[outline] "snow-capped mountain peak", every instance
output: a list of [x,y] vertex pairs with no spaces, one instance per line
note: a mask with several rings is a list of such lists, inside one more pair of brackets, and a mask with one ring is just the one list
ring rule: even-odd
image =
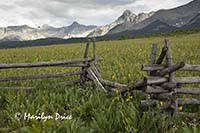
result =
[[129,10],[125,10],[123,13],[116,21],[124,21],[122,22],[127,21],[133,21],[136,16],[137,15],[133,13]]
[[10,26],[2,28],[0,28],[0,40],[6,41],[8,40],[12,41],[21,40],[21,41],[28,40],[32,40],[44,38],[49,38],[54,37],[59,38],[63,38],[80,37],[85,37],[97,26],[88,26],[82,25],[75,21],[71,25],[58,28],[53,27],[49,25],[45,24],[40,27],[34,28],[27,26],[29,25],[14,26]]
[[133,13],[129,10],[125,10],[121,16],[116,20],[112,23],[104,26],[101,26],[97,28],[88,35],[88,37],[94,37],[106,35],[108,32],[116,26],[122,24],[126,22],[137,23],[138,23],[144,20],[145,19],[146,19],[153,15],[153,12],[149,13],[142,13],[137,15]]

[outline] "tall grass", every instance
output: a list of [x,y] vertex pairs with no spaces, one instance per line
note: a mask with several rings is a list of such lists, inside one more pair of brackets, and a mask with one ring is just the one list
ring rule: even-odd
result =
[[[78,86],[68,87],[53,87],[47,86],[48,83],[61,82],[69,79],[69,77],[64,78],[49,79],[25,81],[9,82],[1,83],[1,86],[35,86],[36,89],[27,91],[19,90],[0,90],[0,131],[5,132],[10,132],[14,131],[19,132],[100,132],[183,132],[200,132],[200,127],[199,118],[193,119],[187,119],[180,117],[172,117],[170,114],[156,110],[154,114],[150,113],[142,113],[139,107],[139,103],[140,97],[135,98],[130,96],[124,98],[116,92],[116,94],[112,96],[99,92],[98,89]],[[140,70],[142,64],[146,64],[150,62],[149,56],[151,51],[151,44],[154,43],[158,44],[160,50],[163,45],[165,37],[157,37],[153,38],[133,39],[121,41],[107,41],[97,42],[97,54],[105,59],[98,64],[103,78],[116,81],[123,83],[130,84],[142,79],[147,74]],[[15,49],[0,50],[0,63],[32,62],[45,61],[65,60],[65,59],[82,57],[85,44],[72,44],[70,45],[63,45],[36,47]],[[187,35],[169,37],[171,43],[173,59],[174,63],[179,61],[183,61],[189,64],[200,64],[200,34],[192,34],[185,36]],[[40,120],[17,120],[14,115],[18,112],[22,114],[25,113],[37,114],[43,112],[47,115],[51,115],[57,112],[61,114],[69,114],[73,116],[72,120],[66,120],[60,121],[50,120],[44,121]],[[41,73],[56,72],[60,72],[72,70],[71,68],[63,68],[55,67],[51,68],[11,69],[7,70],[0,70],[0,76],[28,75]],[[186,75],[199,76],[200,73],[185,73],[181,72],[176,75]]]

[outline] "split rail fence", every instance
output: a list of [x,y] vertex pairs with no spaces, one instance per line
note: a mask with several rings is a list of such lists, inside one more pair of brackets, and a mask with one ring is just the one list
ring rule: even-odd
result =
[[[57,78],[69,76],[79,75],[79,78],[77,79],[70,80],[65,82],[57,83],[53,84],[56,86],[59,85],[63,85],[68,86],[66,85],[80,84],[84,84],[88,82],[92,83],[92,85],[95,85],[102,89],[105,93],[106,92],[108,91],[103,87],[102,83],[107,86],[107,82],[112,83],[111,81],[107,81],[102,79],[99,79],[100,75],[99,71],[97,67],[97,62],[102,58],[98,58],[96,52],[96,45],[95,38],[93,41],[88,40],[84,53],[83,57],[81,58],[65,60],[61,61],[47,62],[24,63],[4,64],[0,64],[0,69],[6,69],[25,68],[29,68],[48,67],[78,67],[81,69],[77,71],[72,71],[60,73],[51,73],[34,75],[18,76],[16,76],[0,77],[0,82],[12,81],[27,80],[39,79],[50,78]],[[0,87],[2,89],[32,89],[35,87]],[[93,51],[93,57],[89,57],[89,48],[91,44],[91,41],[93,44],[93,48],[92,53]]]
[[[181,111],[183,106],[188,105],[194,105],[194,106],[199,108],[200,104],[200,89],[199,87],[193,88],[183,87],[184,85],[188,85],[188,86],[196,84],[198,86],[200,86],[200,77],[177,77],[175,76],[175,72],[180,71],[189,71],[200,72],[200,65],[196,65],[186,64],[183,62],[178,62],[174,64],[173,65],[172,59],[169,40],[165,40],[165,44],[158,58],[156,57],[157,53],[157,45],[155,44],[152,45],[151,59],[151,63],[149,64],[142,65],[142,70],[148,72],[148,76],[144,77],[144,79],[134,84],[125,86],[120,89],[122,94],[126,94],[126,92],[135,91],[139,91],[147,95],[146,99],[141,101],[141,106],[144,110],[150,107],[158,107],[162,110],[171,110],[176,114],[180,114],[192,116],[197,116],[195,115],[199,113],[187,113],[183,111]],[[166,58],[166,64],[163,63]],[[184,94],[184,99],[183,97]]]
[[[82,58],[51,62],[24,63],[8,64],[0,64],[0,69],[22,68],[45,67],[57,67],[61,66],[68,67],[80,67],[80,71],[73,71],[61,73],[55,73],[35,75],[23,76],[4,77],[0,77],[0,82],[22,80],[27,80],[47,78],[53,78],[71,76],[75,75],[79,75],[80,78],[60,83],[56,83],[56,85],[64,85],[83,84],[95,86],[100,89],[107,93],[115,91],[117,89],[119,89],[123,95],[133,91],[138,90],[150,96],[150,98],[141,101],[141,106],[143,109],[160,105],[159,106],[161,110],[172,109],[176,114],[180,113],[184,113],[179,111],[179,106],[188,105],[200,105],[200,88],[190,88],[182,87],[182,85],[187,84],[200,84],[200,77],[175,77],[175,71],[195,71],[200,72],[200,65],[194,65],[186,64],[183,62],[179,62],[173,65],[169,41],[165,39],[165,44],[158,58],[157,57],[157,45],[155,44],[152,45],[151,59],[151,63],[149,64],[142,65],[142,70],[148,72],[148,76],[142,80],[134,84],[128,85],[102,79],[101,75],[97,66],[97,62],[102,58],[97,57],[96,50],[96,43],[94,38],[92,42],[93,44],[93,57],[89,57],[89,49],[91,41],[87,42],[83,57]],[[179,97],[180,94],[190,95],[186,98]],[[166,58],[166,64],[163,63]],[[161,106],[160,103],[164,103]],[[21,88],[19,87],[13,87],[16,88]]]

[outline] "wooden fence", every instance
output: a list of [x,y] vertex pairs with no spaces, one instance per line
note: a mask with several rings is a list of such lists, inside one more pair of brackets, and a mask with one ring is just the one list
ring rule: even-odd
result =
[[[128,90],[129,92],[132,90],[141,91],[145,94],[148,95],[146,99],[141,101],[141,106],[144,110],[150,107],[158,107],[162,110],[170,110],[174,111],[175,114],[186,114],[192,116],[196,115],[193,113],[185,113],[182,111],[182,107],[186,105],[194,105],[198,107],[200,104],[200,88],[194,88],[182,87],[183,85],[192,84],[200,84],[200,77],[177,77],[175,76],[175,72],[180,71],[193,71],[200,72],[200,65],[195,65],[185,64],[184,62],[180,62],[173,64],[170,49],[170,45],[168,40],[165,40],[165,44],[163,48],[161,53],[158,58],[156,57],[157,53],[157,45],[155,44],[152,45],[151,59],[151,63],[146,65],[142,65],[142,70],[148,72],[148,76],[146,77],[142,80],[132,85],[128,85],[123,88],[120,89],[122,94],[125,94]],[[166,64],[163,63],[165,58],[166,60]],[[180,95],[184,93],[184,98]]]
[[[64,61],[45,62],[25,63],[5,64],[0,64],[0,69],[6,69],[23,68],[27,68],[48,67],[78,67],[81,69],[77,71],[72,71],[60,73],[50,73],[34,75],[18,76],[0,77],[0,82],[12,81],[27,80],[39,79],[50,78],[58,78],[62,77],[78,75],[80,77],[79,78],[59,83],[52,84],[55,86],[59,86],[62,85],[67,86],[76,84],[85,85],[83,84],[88,85],[95,86],[100,89],[107,93],[109,91],[107,87],[111,88],[115,88],[123,86],[127,86],[121,84],[106,80],[102,79],[101,75],[97,66],[97,62],[102,59],[99,57],[97,57],[96,48],[96,43],[95,39],[91,40],[93,41],[89,40],[88,41],[85,48],[84,54],[82,58],[63,60]],[[0,87],[0,89],[25,89],[29,90],[30,89],[34,89],[34,87]],[[93,57],[89,57],[89,51],[91,43],[92,43],[93,47],[92,52]]]
[[[23,68],[28,68],[47,67],[80,67],[80,70],[76,71],[72,71],[61,73],[51,73],[34,75],[18,76],[0,77],[0,82],[12,81],[25,80],[41,79],[46,78],[53,78],[64,77],[68,76],[79,75],[79,78],[64,82],[60,83],[56,83],[55,85],[64,85],[83,84],[87,82],[87,81],[91,81],[96,85],[103,89],[103,91],[107,92],[103,86],[99,81],[97,77],[100,77],[100,74],[96,66],[98,61],[102,59],[100,58],[98,58],[96,52],[96,46],[95,39],[92,41],[88,40],[84,53],[84,55],[82,58],[65,60],[61,61],[49,62],[43,62],[29,63],[25,63],[5,64],[0,64],[0,69],[4,69]],[[0,87],[2,89],[33,89],[33,87]],[[93,44],[93,57],[89,57],[89,46],[91,45],[91,41]]]
[[[148,100],[142,101],[142,105],[145,106],[154,106],[159,103],[162,103],[160,108],[163,110],[168,109],[173,109],[176,114],[178,113],[182,113],[182,108],[178,108],[181,107],[185,105],[200,105],[200,88],[190,88],[182,87],[183,85],[190,84],[200,84],[200,77],[176,77],[174,73],[180,70],[181,71],[195,71],[200,72],[200,65],[194,65],[186,64],[183,62],[179,62],[175,64],[173,64],[170,49],[170,45],[168,40],[165,40],[165,46],[164,46],[160,55],[156,61],[156,53],[157,45],[155,44],[152,45],[151,60],[151,64],[142,66],[142,70],[147,71],[149,75],[143,79],[146,86],[145,90],[145,94],[146,93],[150,94],[150,99],[152,100]],[[166,64],[162,63],[164,59],[165,57],[166,59]],[[182,98],[184,97],[179,95],[184,94],[186,98]],[[195,96],[190,96],[193,95]]]
[[[135,90],[141,91],[149,96],[147,99],[141,101],[141,107],[145,109],[150,107],[159,106],[161,110],[172,109],[176,114],[180,113],[184,113],[179,111],[179,106],[188,105],[200,105],[200,88],[185,88],[181,85],[188,84],[200,84],[200,77],[175,77],[174,72],[179,71],[196,71],[200,72],[200,65],[194,65],[186,64],[183,62],[179,62],[173,65],[170,49],[170,45],[168,40],[165,40],[165,44],[158,58],[156,57],[157,53],[157,45],[155,44],[152,45],[151,59],[151,63],[149,64],[142,65],[142,70],[148,72],[148,76],[142,80],[134,84],[127,85],[102,79],[102,78],[97,66],[97,62],[102,58],[97,57],[96,50],[96,43],[94,38],[93,40],[93,57],[89,57],[89,48],[91,41],[87,42],[83,57],[84,58],[66,60],[62,61],[48,62],[26,63],[6,64],[0,64],[0,69],[22,68],[45,67],[53,67],[57,66],[68,67],[80,67],[80,70],[61,73],[55,73],[35,75],[23,76],[4,77],[0,77],[0,82],[22,80],[28,80],[46,78],[67,77],[65,76],[79,75],[80,78],[60,83],[56,83],[56,85],[67,85],[80,84],[95,85],[99,88],[105,92],[112,92],[118,89],[121,91],[122,95],[126,94]],[[190,95],[194,95],[194,97],[183,98],[179,97],[179,94]],[[20,87],[26,89],[31,89],[33,88],[27,87]],[[163,63],[166,58],[166,64]],[[15,88],[21,88],[19,87],[12,87]],[[10,87],[4,87],[7,89]]]

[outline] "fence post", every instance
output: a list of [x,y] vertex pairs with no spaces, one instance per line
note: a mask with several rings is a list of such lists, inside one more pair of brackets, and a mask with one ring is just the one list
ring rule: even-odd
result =
[[[81,83],[82,84],[85,82],[87,73],[87,71],[86,73],[87,67],[82,67],[82,71],[85,71],[84,74],[82,74],[80,75]],[[88,58],[89,51],[90,41],[88,38],[87,43],[85,49],[83,58]],[[86,62],[83,62],[84,65]]]
[[151,64],[155,64],[156,62],[156,58],[157,48],[157,44],[153,44],[152,46],[151,59]]
[[[165,39],[165,45],[167,48],[168,49],[166,55],[167,64],[168,68],[170,66],[172,66],[173,62],[172,63],[172,58],[170,48],[170,44],[169,40]],[[173,94],[173,96],[171,100],[172,100],[172,107],[174,103],[175,104],[174,107],[174,111],[176,115],[178,112],[178,104],[176,92],[175,93],[174,88],[172,88]],[[171,73],[169,73],[169,82],[173,82],[174,76],[173,72]]]
[[[172,59],[171,53],[170,50],[170,45],[169,40],[165,39],[165,45],[167,48],[168,49],[166,55],[167,65],[168,67],[172,65],[173,64]],[[175,74],[171,73],[169,75],[169,80],[170,82],[173,81],[174,75]]]
[[83,59],[84,58],[88,58],[89,49],[90,41],[89,39],[88,39],[84,53]]
[[[152,49],[150,57],[151,64],[155,64],[156,62],[157,46],[157,44],[152,44]],[[157,72],[155,71],[150,71],[149,74],[151,76],[152,76]],[[153,97],[148,95],[146,98],[148,100],[149,97]]]
[[[156,62],[157,46],[157,44],[153,44],[152,47],[151,55],[150,60],[151,60],[151,64],[155,64]],[[150,74],[151,77],[155,72],[156,71],[151,71]]]
[[97,61],[96,48],[96,40],[97,39],[93,38],[93,56],[95,67],[97,65]]
[[100,78],[101,76],[99,70],[97,66],[97,59],[96,46],[96,40],[97,39],[93,38],[93,53],[94,65],[93,63],[91,67],[97,77]]

